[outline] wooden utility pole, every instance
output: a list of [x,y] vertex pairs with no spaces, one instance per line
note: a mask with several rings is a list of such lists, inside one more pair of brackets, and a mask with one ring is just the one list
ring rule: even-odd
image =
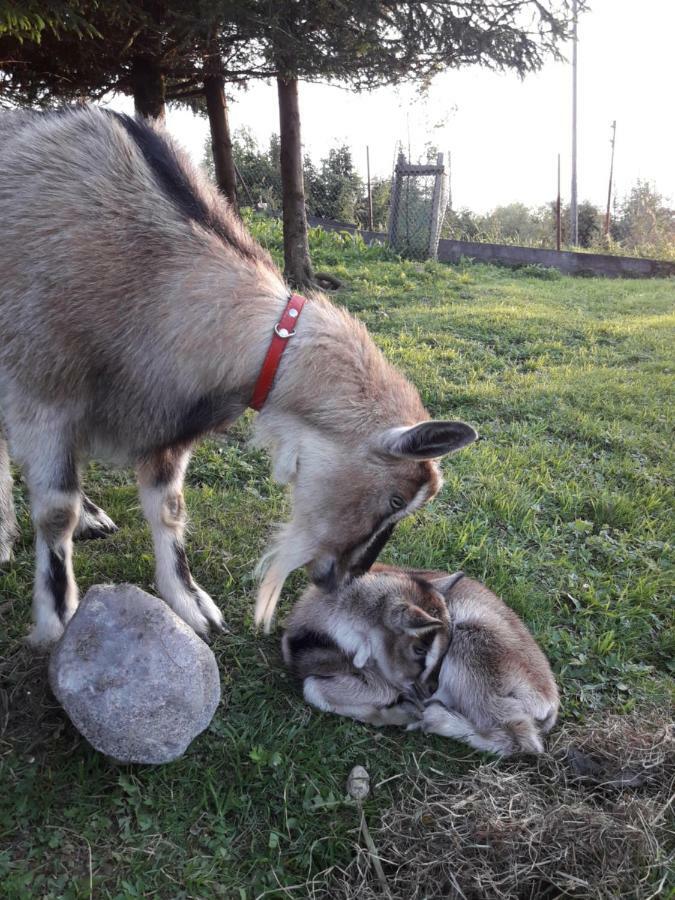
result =
[[610,170],[609,179],[607,204],[604,228],[605,237],[609,237],[610,227],[610,213],[612,189],[615,146],[616,130],[616,119],[612,123],[611,152]]
[[578,217],[577,194],[577,55],[577,30],[578,4],[577,0],[572,0],[573,20],[573,53],[572,66],[573,70],[572,111],[572,171],[570,205],[570,243],[574,246],[578,246]]
[[556,247],[557,251],[561,251],[561,181],[560,158],[560,153],[558,153],[557,160],[557,188],[556,211]]
[[373,208],[371,186],[371,184],[369,150],[369,146],[366,146],[367,170],[367,188],[368,210],[368,227],[371,232],[373,229]]

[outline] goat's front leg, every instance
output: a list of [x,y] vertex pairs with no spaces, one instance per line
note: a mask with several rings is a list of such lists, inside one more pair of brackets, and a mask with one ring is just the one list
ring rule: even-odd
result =
[[156,564],[155,573],[156,587],[162,597],[176,613],[200,635],[206,637],[212,627],[223,631],[224,625],[222,614],[209,595],[196,584],[191,575],[183,542],[186,520],[186,515],[182,489],[184,477],[190,455],[188,450],[169,450],[155,451],[137,467],[137,473],[142,507],[153,534]]
[[80,508],[80,493],[77,472],[72,455],[65,451],[59,459],[31,461],[27,467],[32,513],[36,531],[36,568],[33,598],[33,612],[34,626],[28,640],[35,646],[49,645],[58,639],[78,606],[78,591],[73,572],[72,557],[73,546],[72,537],[78,520]]

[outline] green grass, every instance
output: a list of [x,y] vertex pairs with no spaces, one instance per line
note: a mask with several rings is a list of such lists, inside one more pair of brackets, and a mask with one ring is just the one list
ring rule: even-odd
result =
[[[433,415],[463,418],[479,427],[480,442],[444,464],[445,488],[433,505],[400,527],[383,558],[404,565],[464,569],[497,590],[526,620],[552,659],[563,693],[563,715],[581,719],[592,709],[626,710],[650,702],[666,709],[672,695],[673,635],[672,608],[672,361],[674,282],[573,279],[538,272],[401,262],[380,248],[367,250],[356,241],[315,234],[313,238],[316,265],[344,279],[338,298],[366,323],[386,355],[415,381]],[[188,476],[187,499],[192,521],[189,548],[194,574],[224,608],[232,632],[212,644],[221,668],[224,700],[210,727],[181,760],[161,768],[119,767],[91,750],[60,714],[44,685],[44,665],[21,645],[29,620],[33,556],[31,531],[21,483],[16,486],[23,533],[14,563],[0,575],[0,791],[0,882],[4,898],[90,896],[118,898],[306,896],[305,887],[283,895],[280,886],[303,885],[330,867],[348,864],[358,837],[359,812],[344,796],[345,777],[355,763],[367,765],[376,789],[365,810],[373,828],[381,811],[397,801],[398,776],[414,763],[448,773],[474,766],[477,756],[453,742],[395,731],[384,732],[310,711],[281,666],[277,636],[260,637],[252,629],[253,566],[266,540],[267,527],[287,513],[285,496],[269,479],[265,455],[246,448],[249,418],[235,426],[228,445],[207,444],[198,451]],[[95,466],[87,473],[87,489],[121,526],[113,539],[77,546],[76,569],[81,589],[103,580],[130,581],[152,590],[152,551],[130,474]],[[297,574],[285,594],[283,614],[303,583]],[[278,253],[278,232],[266,225],[261,235]]]

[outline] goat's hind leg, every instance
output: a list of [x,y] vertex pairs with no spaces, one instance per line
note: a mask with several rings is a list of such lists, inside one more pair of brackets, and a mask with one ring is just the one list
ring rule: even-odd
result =
[[74,540],[87,540],[104,538],[116,532],[118,528],[111,518],[82,492],[79,519],[74,534]]
[[420,714],[414,704],[400,700],[399,693],[395,688],[382,679],[357,675],[338,674],[330,677],[320,677],[312,676],[305,678],[303,685],[303,694],[307,702],[324,711],[351,718],[377,726],[393,725],[398,726],[410,725],[419,719]]
[[498,726],[487,729],[480,729],[469,720],[458,712],[447,708],[441,702],[432,699],[425,707],[422,727],[425,732],[432,733],[464,742],[476,750],[490,752],[503,755],[509,755],[518,749],[511,734],[505,729]]
[[183,542],[186,520],[185,507],[182,490],[184,477],[190,455],[189,450],[162,450],[154,453],[137,466],[137,472],[141,501],[145,516],[152,530],[156,561],[155,578],[157,589],[163,598],[175,612],[200,635],[207,636],[211,627],[221,630],[225,628],[222,614],[209,595],[196,584],[191,575]]
[[10,461],[7,443],[0,433],[0,564],[8,563],[12,556],[12,548],[18,532],[12,492],[13,482],[10,469]]

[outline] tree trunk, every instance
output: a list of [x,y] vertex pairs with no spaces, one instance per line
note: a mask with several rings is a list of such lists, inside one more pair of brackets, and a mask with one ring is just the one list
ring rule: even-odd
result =
[[150,55],[142,54],[132,59],[131,80],[136,114],[149,118],[164,120],[165,114],[166,87],[164,74],[157,59]]
[[236,172],[234,163],[232,142],[229,127],[223,75],[207,75],[204,80],[204,89],[210,126],[212,148],[216,179],[219,188],[230,202],[234,210],[238,212],[238,206],[236,190]]
[[298,288],[308,287],[314,285],[314,276],[309,252],[304,188],[297,79],[278,76],[277,80],[280,118],[280,159],[282,192],[285,275],[291,284]]

